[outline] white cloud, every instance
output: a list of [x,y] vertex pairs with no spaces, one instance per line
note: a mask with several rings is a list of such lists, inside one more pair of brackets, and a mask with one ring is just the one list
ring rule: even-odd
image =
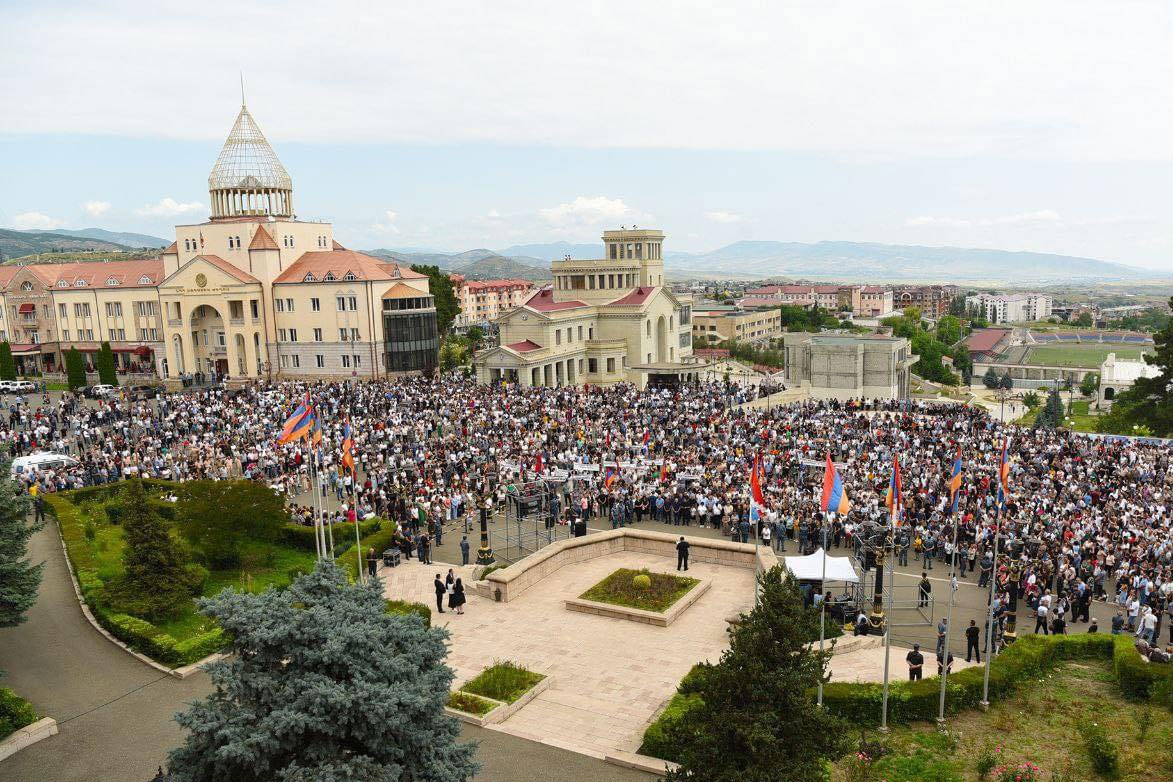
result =
[[729,224],[744,222],[745,218],[741,215],[723,210],[710,211],[705,213],[705,217],[709,220],[715,222]]
[[136,210],[137,215],[151,217],[171,217],[200,212],[208,209],[201,202],[179,202],[170,197],[165,197],[156,203],[146,205]]
[[385,210],[384,214],[385,222],[376,222],[371,226],[371,230],[378,234],[387,234],[396,235],[400,233],[399,228],[394,224],[398,217],[398,213],[393,210]]
[[966,228],[997,226],[1020,226],[1058,223],[1061,219],[1060,214],[1051,208],[1036,211],[991,217],[965,218],[924,215],[909,218],[905,220],[905,225],[911,227],[933,227]]
[[14,228],[22,230],[28,229],[41,230],[49,230],[62,227],[65,223],[61,220],[38,212],[25,212],[14,216],[12,222]]
[[91,200],[82,204],[82,209],[89,215],[93,217],[100,217],[110,210],[111,206],[109,202],[103,201]]
[[396,212],[392,210],[386,210],[384,214],[385,214],[387,220],[391,222],[395,222],[398,216]]
[[635,216],[634,212],[623,200],[609,198],[605,196],[578,196],[571,202],[548,208],[539,209],[539,215],[548,222],[555,225],[582,224],[586,225],[617,220],[617,219]]

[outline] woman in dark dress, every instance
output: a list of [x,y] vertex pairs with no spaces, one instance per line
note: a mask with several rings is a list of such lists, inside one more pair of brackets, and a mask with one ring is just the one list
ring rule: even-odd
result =
[[464,614],[463,606],[465,602],[465,596],[462,579],[457,577],[454,582],[448,597],[448,605],[450,609],[454,609],[459,616]]

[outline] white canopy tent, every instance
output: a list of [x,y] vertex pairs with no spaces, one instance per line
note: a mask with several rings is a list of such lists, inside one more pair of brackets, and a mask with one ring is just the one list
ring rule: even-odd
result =
[[[851,562],[849,557],[827,556],[822,548],[807,556],[783,556],[785,565],[798,580],[823,580],[836,582],[859,583],[859,578]],[[826,559],[824,576],[824,559]]]

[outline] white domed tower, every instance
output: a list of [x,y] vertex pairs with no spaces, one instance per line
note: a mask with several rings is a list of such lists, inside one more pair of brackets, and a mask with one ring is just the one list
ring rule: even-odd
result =
[[293,211],[291,178],[249,112],[243,102],[238,116],[211,172],[208,181],[211,202],[212,220],[257,216],[293,218]]

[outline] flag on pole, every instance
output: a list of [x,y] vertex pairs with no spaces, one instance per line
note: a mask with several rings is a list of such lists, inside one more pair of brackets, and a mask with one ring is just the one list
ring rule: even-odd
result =
[[841,480],[828,452],[822,488],[821,506],[824,512],[834,512],[842,515],[847,513],[851,506]]
[[299,440],[309,435],[316,421],[308,393],[304,399],[286,421],[277,441],[280,445]]
[[902,484],[898,455],[894,455],[894,460],[893,469],[886,498],[886,505],[895,523],[899,523],[899,515],[903,505]]
[[536,473],[540,475],[543,471],[543,461],[541,452],[539,451],[537,454],[534,468]]
[[643,434],[642,442],[645,446],[649,443],[650,439],[650,430],[646,429]]
[[668,479],[668,468],[666,460],[663,465],[662,465],[659,478],[660,482],[666,482]]
[[610,488],[613,483],[619,476],[620,472],[618,463],[617,461],[614,467],[606,469],[604,482],[605,488]]
[[341,452],[342,450],[341,461],[342,465],[350,472],[352,478],[356,477],[356,467],[353,452],[354,445],[351,427],[348,420],[344,424],[342,437]]
[[761,488],[760,473],[760,454],[755,456],[753,465],[751,469],[750,482],[750,491],[751,495],[750,510],[750,519],[751,523],[756,523],[760,521],[765,504],[764,496]]
[[1008,453],[1008,437],[1004,437],[1003,442],[999,470],[999,483],[997,499],[1000,507],[1004,507],[1009,495],[1010,463]]
[[951,513],[956,513],[959,501],[959,492],[962,482],[962,459],[960,446],[958,445],[956,457],[953,465],[950,483],[951,507]]

